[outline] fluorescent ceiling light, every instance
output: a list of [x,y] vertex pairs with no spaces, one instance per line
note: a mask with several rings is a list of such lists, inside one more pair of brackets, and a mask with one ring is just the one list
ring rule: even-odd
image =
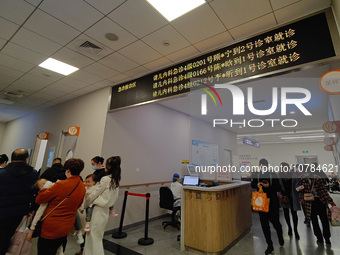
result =
[[205,0],[147,0],[152,6],[166,18],[169,22],[179,17],[205,3]]
[[48,59],[41,63],[39,66],[52,71],[65,75],[68,75],[80,69],[76,67],[75,67],[52,58],[48,58]]
[[299,140],[304,139],[311,139],[320,138],[324,138],[324,136],[322,135],[318,135],[320,136],[304,136],[288,137],[281,137],[281,139],[286,140],[292,140],[301,139]]

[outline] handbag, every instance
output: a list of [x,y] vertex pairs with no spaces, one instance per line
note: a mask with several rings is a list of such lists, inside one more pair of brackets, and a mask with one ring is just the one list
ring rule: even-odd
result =
[[313,194],[311,193],[304,193],[304,200],[307,201],[314,201],[315,199]]
[[29,255],[31,251],[32,244],[31,242],[26,240],[27,235],[30,231],[28,227],[33,217],[25,215],[22,220],[17,229],[15,233],[11,239],[11,245],[8,250],[8,254],[9,253],[13,255]]
[[69,198],[69,197],[78,186],[80,182],[81,181],[79,181],[75,188],[71,191],[71,193],[67,196],[56,206],[46,215],[36,223],[36,225],[32,235],[33,238],[38,237],[41,235],[41,231],[43,220],[47,218],[46,217],[50,214],[58,207],[67,199]]
[[267,194],[262,191],[262,187],[260,187],[258,192],[252,192],[252,200],[253,210],[255,211],[264,212],[268,212],[269,210],[269,199],[267,198]]
[[[304,193],[304,200],[307,201],[314,201],[315,199],[314,194],[310,192],[311,193]],[[312,183],[310,185],[310,190],[313,191],[314,184],[311,180]]]
[[331,211],[331,225],[334,226],[340,226],[340,208],[336,206],[332,206],[329,210]]

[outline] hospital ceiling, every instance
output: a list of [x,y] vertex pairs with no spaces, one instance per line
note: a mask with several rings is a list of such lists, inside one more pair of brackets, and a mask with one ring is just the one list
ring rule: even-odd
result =
[[[203,5],[183,16],[169,22],[144,0],[10,0],[0,0],[0,122],[7,122],[21,117],[33,111],[50,107],[97,90],[131,80],[183,61],[246,39],[252,36],[332,6],[332,0],[209,0]],[[51,57],[80,68],[75,72],[66,76],[41,68],[37,65]],[[318,97],[321,107],[315,110],[315,117],[319,116],[323,122],[327,117],[327,97],[325,95]],[[178,106],[181,98],[165,101],[162,105],[184,112]],[[311,128],[316,129],[309,120],[303,120],[299,129]],[[271,91],[263,84],[257,85],[262,97]],[[316,73],[321,73],[329,67],[321,66]],[[241,130],[231,129],[235,132],[247,133],[247,129]],[[315,73],[307,71],[307,75],[315,78]]]

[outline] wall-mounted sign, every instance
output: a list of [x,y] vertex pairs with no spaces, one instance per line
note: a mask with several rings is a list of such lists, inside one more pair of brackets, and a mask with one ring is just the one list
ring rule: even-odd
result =
[[322,127],[325,132],[328,133],[340,133],[340,121],[328,121],[324,123]]
[[189,160],[182,160],[182,164],[189,164]]
[[321,89],[325,92],[329,94],[340,94],[340,71],[339,69],[337,70],[333,70],[326,73],[321,77],[319,84]]
[[330,145],[325,145],[324,148],[326,151],[333,151],[333,147]]
[[335,56],[334,49],[325,13],[322,13],[282,27],[244,41],[201,56],[131,81],[112,87],[112,92],[110,110],[114,110],[146,103],[189,92],[193,89],[197,89],[201,83],[210,84],[215,84],[221,82],[229,82],[254,76],[284,69],[318,60]]
[[327,145],[335,145],[335,141],[333,137],[325,137],[324,139],[324,143]]
[[40,132],[37,137],[41,140],[48,140],[49,136],[49,132]]
[[242,140],[244,144],[245,144],[258,148],[260,148],[260,146],[258,142],[254,140],[249,138],[250,137],[244,137]]
[[74,126],[70,126],[67,131],[69,135],[74,136],[79,136],[80,127]]
[[306,150],[304,151],[301,152],[303,153],[308,153],[308,151]]

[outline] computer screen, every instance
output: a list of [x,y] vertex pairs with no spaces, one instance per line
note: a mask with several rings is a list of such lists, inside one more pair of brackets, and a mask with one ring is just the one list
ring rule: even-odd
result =
[[199,176],[184,176],[183,185],[192,186],[197,186],[199,183]]

